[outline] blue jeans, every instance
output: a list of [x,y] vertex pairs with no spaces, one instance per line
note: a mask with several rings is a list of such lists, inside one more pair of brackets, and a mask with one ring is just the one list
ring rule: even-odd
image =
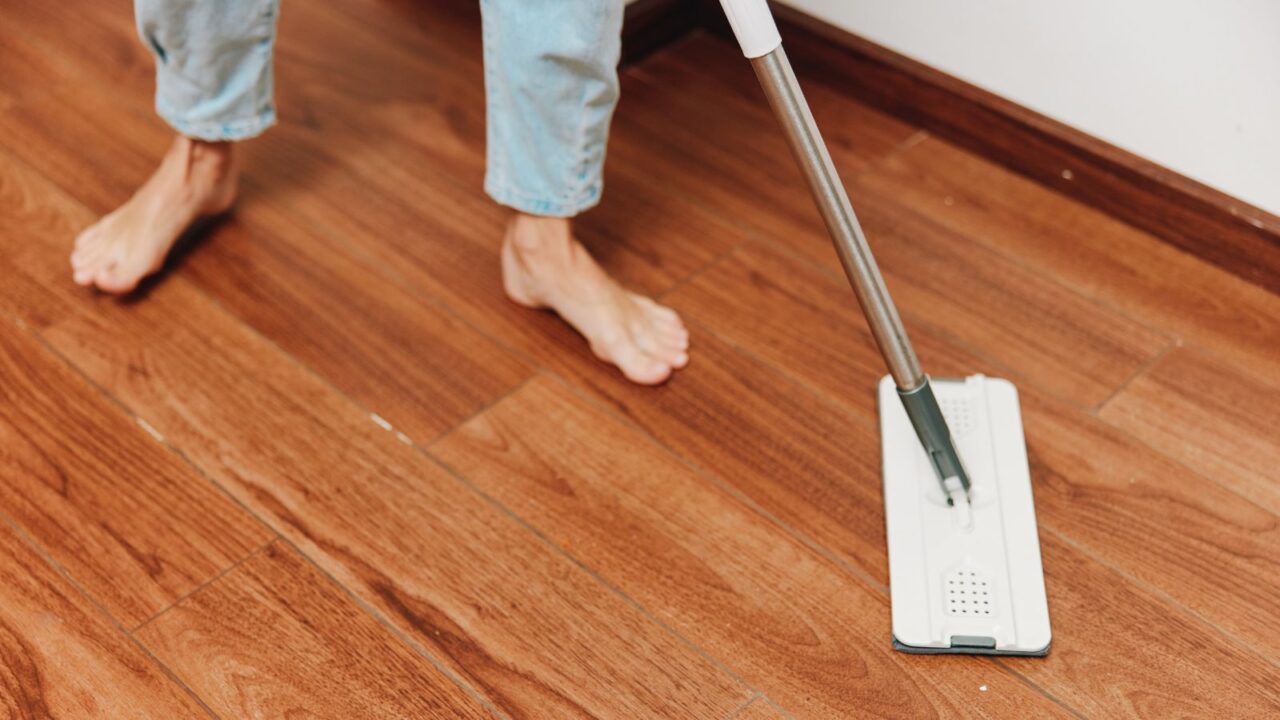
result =
[[[608,128],[617,99],[623,0],[480,0],[483,19],[485,82],[487,106],[487,170],[484,189],[495,201],[523,212],[547,216],[570,217],[595,205],[600,199]],[[157,60],[156,110],[179,134],[211,141],[243,140],[260,134],[276,122],[272,83],[272,57],[280,0],[134,0],[139,33]]]

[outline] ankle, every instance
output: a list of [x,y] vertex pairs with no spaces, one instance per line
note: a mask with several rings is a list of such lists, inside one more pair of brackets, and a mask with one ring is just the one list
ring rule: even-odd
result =
[[548,217],[517,213],[510,221],[508,234],[513,248],[522,255],[541,255],[564,252],[570,247],[572,236],[570,220],[566,218]]
[[221,179],[236,171],[238,157],[235,142],[214,142],[178,135],[171,149],[171,155],[181,160],[182,165],[191,169],[197,169],[208,178]]

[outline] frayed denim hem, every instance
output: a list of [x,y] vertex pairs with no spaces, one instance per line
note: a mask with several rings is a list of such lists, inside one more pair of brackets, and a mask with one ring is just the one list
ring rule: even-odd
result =
[[156,111],[175,131],[190,138],[211,142],[236,141],[246,140],[258,136],[277,123],[277,117],[274,107],[270,107],[260,113],[257,117],[221,123],[215,122],[189,122],[178,118],[176,114],[169,111],[157,104]]
[[596,206],[600,201],[602,194],[602,182],[596,182],[589,185],[577,200],[564,202],[535,197],[523,194],[509,187],[499,187],[497,183],[486,180],[485,191],[491,199],[502,205],[527,214],[550,217],[570,218]]

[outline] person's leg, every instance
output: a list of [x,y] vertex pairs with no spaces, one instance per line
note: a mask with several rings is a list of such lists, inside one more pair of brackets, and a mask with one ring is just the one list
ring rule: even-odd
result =
[[596,356],[619,367],[631,381],[648,384],[660,383],[687,363],[688,334],[676,312],[618,286],[572,236],[570,218],[598,203],[602,190],[602,169],[610,120],[618,97],[618,73],[623,0],[482,0],[488,113],[486,192],[496,201],[516,211],[508,227],[502,250],[504,285],[511,299],[526,306],[551,308],[585,336]]
[[175,241],[197,219],[227,211],[234,201],[239,171],[233,142],[257,135],[274,123],[271,64],[278,0],[134,0],[139,33],[157,60],[156,110],[179,133],[160,166],[130,200],[79,235],[71,259],[75,282],[122,294],[135,288],[140,280],[159,269]]

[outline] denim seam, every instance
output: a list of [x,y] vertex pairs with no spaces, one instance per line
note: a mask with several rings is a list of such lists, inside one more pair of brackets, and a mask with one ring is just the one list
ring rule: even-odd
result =
[[486,99],[486,140],[488,144],[486,185],[491,178],[494,183],[505,187],[507,183],[507,176],[504,159],[493,149],[498,143],[494,134],[492,118],[488,116],[497,101],[497,87],[495,81],[496,65],[498,61],[497,52],[493,38],[492,24],[498,20],[493,14],[490,0],[481,0],[482,13],[488,16],[482,18],[482,36]]
[[578,130],[576,143],[579,155],[578,160],[570,169],[571,177],[564,195],[563,202],[567,203],[573,198],[582,194],[582,187],[585,182],[590,162],[589,131],[589,126],[591,122],[591,113],[587,106],[590,82],[583,82],[578,106],[582,109],[580,124]]

